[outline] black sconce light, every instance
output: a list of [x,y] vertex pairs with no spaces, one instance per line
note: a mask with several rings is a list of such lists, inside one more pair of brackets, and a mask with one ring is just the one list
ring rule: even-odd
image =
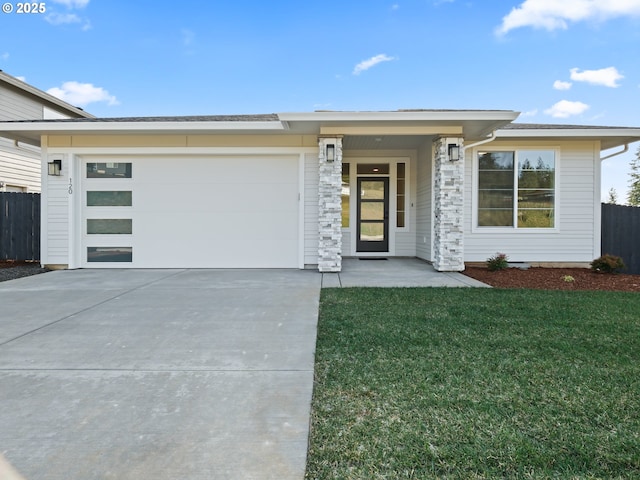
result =
[[53,176],[59,176],[61,175],[61,171],[62,161],[61,159],[57,159],[48,163],[48,175]]
[[449,144],[448,147],[448,152],[449,160],[452,161],[458,161],[460,158],[460,148],[458,145],[454,144]]
[[331,163],[335,161],[335,145],[333,144],[327,144],[326,147],[326,162]]

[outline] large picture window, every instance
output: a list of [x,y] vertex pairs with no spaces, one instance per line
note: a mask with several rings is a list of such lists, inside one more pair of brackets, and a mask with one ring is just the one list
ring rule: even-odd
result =
[[555,152],[551,150],[518,150],[516,151],[487,151],[479,153],[478,164],[478,214],[477,221],[479,227],[546,228],[555,228],[555,175],[556,165]]

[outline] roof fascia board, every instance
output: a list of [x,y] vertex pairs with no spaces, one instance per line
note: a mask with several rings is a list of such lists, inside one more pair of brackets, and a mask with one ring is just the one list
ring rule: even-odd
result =
[[463,130],[462,126],[448,125],[450,126],[321,126],[320,131],[320,135],[463,135]]
[[282,131],[286,129],[282,122],[278,121],[250,122],[239,121],[235,122],[110,122],[106,121],[84,122],[62,121],[64,122],[0,122],[0,131],[23,132],[38,132],[44,135],[60,133],[92,133],[96,132],[105,133],[145,133],[158,131],[167,132],[171,131],[182,132],[188,131],[199,132],[204,132],[220,130],[225,131],[267,130]]
[[585,129],[573,129],[567,128],[565,129],[514,129],[498,130],[497,133],[498,138],[516,138],[520,137],[531,138],[560,137],[579,137],[592,138],[615,137],[636,137],[640,141],[640,129],[630,128],[613,128],[599,129],[595,128]]

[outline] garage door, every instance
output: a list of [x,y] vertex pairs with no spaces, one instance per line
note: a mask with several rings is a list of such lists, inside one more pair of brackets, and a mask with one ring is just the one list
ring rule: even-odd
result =
[[260,157],[110,158],[85,158],[81,164],[82,172],[81,264],[86,267],[189,268],[298,268],[298,157]]

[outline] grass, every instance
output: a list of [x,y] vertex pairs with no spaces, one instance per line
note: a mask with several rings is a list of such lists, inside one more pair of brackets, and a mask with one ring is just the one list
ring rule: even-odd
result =
[[316,360],[316,379],[312,409],[311,434],[306,479],[432,479],[557,478],[561,479],[640,478],[640,295],[631,293],[474,289],[357,289],[326,289],[322,291]]

